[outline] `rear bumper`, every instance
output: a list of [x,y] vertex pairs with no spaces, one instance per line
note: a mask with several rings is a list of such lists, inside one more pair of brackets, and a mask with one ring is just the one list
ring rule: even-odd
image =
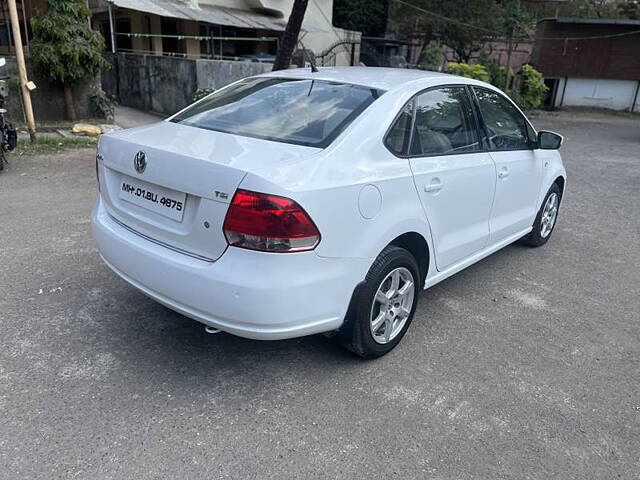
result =
[[100,254],[107,265],[123,279],[156,301],[188,317],[232,334],[253,339],[279,339],[297,337],[334,330],[341,326],[354,288],[365,276],[370,262],[366,259],[344,259],[319,257],[315,252],[288,254],[273,254],[250,251],[231,247],[215,262],[208,262],[187,256],[156,244],[126,229],[114,221],[105,210],[99,198],[92,214],[92,229]]

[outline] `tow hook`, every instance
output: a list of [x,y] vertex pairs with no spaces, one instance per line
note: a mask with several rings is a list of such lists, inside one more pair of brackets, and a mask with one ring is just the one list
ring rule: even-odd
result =
[[205,326],[204,329],[207,334],[217,334],[221,332],[222,330],[209,326]]

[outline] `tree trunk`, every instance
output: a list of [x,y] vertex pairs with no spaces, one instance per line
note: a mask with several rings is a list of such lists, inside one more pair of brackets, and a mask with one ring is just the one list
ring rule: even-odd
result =
[[508,39],[507,48],[506,73],[505,84],[505,92],[509,91],[510,74],[511,72],[510,67],[510,63],[512,55],[513,48],[512,39],[510,38]]
[[65,84],[63,88],[64,88],[64,97],[66,109],[66,115],[68,120],[72,121],[76,121],[76,115],[74,103],[73,98],[73,93],[71,85]]
[[296,46],[301,27],[308,4],[308,0],[294,0],[294,2],[285,31],[282,36],[272,71],[286,69],[290,67],[293,52]]

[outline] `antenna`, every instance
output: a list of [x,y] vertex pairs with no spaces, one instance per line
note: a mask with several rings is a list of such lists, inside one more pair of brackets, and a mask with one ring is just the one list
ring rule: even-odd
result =
[[303,53],[305,57],[310,64],[311,72],[313,73],[317,73],[318,69],[316,68],[315,63],[310,57],[307,52],[307,50],[303,44],[301,39],[299,39],[298,42],[302,47]]

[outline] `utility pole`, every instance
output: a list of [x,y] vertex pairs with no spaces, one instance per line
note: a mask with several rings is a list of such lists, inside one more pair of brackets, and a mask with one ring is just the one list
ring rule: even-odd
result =
[[31,141],[35,141],[36,135],[35,122],[29,88],[21,35],[17,9],[15,0],[8,0],[9,11],[12,31],[13,36],[20,81],[27,125]]

